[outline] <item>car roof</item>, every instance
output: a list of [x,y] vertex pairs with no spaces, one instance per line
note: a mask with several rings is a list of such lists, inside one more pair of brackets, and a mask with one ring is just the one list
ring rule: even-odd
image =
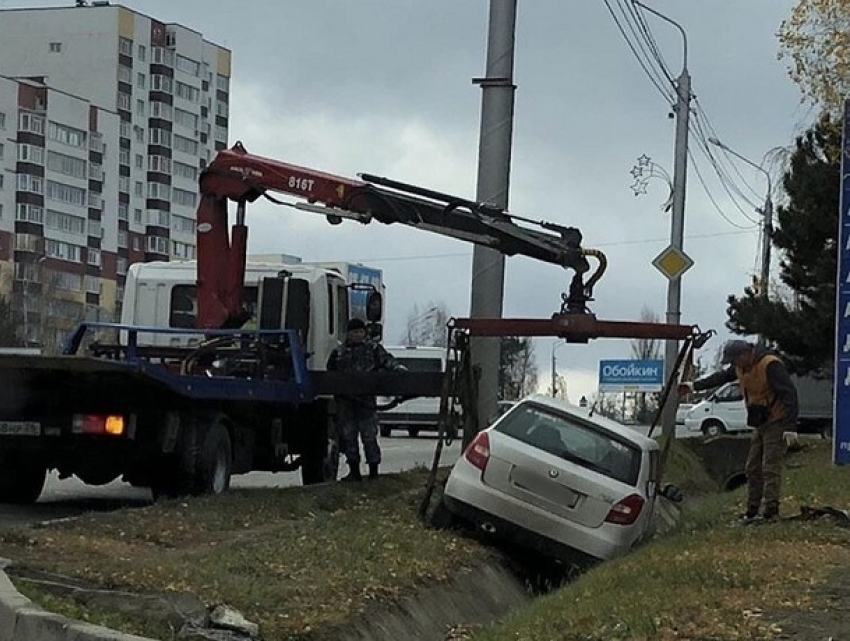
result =
[[554,398],[541,394],[533,394],[521,399],[518,403],[531,402],[540,405],[544,405],[561,412],[598,425],[644,449],[658,449],[659,445],[656,440],[644,435],[632,428],[607,418],[596,412],[591,413],[592,407],[580,407],[572,404],[562,399]]

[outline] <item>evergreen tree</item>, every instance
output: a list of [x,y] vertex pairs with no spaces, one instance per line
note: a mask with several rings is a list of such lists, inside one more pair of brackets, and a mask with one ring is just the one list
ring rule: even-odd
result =
[[535,361],[532,340],[528,337],[502,337],[501,344],[499,379],[499,398],[509,400],[518,399],[536,390],[538,381],[538,369]]
[[8,300],[4,297],[0,296],[0,346],[5,347],[17,347],[23,345],[18,330],[18,326],[16,322]]
[[783,186],[788,198],[787,204],[777,209],[777,228],[771,240],[784,256],[780,263],[780,281],[791,290],[792,296],[784,300],[777,298],[773,291],[769,299],[765,298],[754,288],[746,288],[742,297],[729,296],[727,327],[737,334],[759,334],[775,345],[801,374],[830,365],[834,352],[834,333],[836,258],[839,204],[841,131],[838,124],[825,116],[797,139],[788,170],[783,177]]

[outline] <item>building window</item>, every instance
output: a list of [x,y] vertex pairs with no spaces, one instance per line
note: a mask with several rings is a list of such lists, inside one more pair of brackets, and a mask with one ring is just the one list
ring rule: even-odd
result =
[[135,140],[140,143],[144,143],[144,128],[139,126],[134,126],[133,129]]
[[118,247],[125,248],[127,247],[127,232],[119,229],[117,237],[117,243]]
[[200,69],[200,63],[187,57],[178,54],[176,58],[176,65],[177,69],[183,72],[196,77],[199,75]]
[[176,86],[175,95],[179,98],[195,103],[199,102],[200,94],[200,90],[197,88],[191,85],[177,81]]
[[65,203],[82,207],[86,202],[86,190],[59,182],[48,180],[47,182],[46,197],[47,199]]
[[20,233],[15,235],[15,249],[20,251],[39,252],[41,245],[42,237],[37,235],[31,234]]
[[227,141],[227,128],[222,126],[216,125],[215,128],[215,140],[225,142]]
[[229,88],[229,77],[218,74],[216,78],[216,86],[219,91],[227,92]]
[[154,172],[164,173],[168,174],[171,173],[171,159],[161,156],[153,155],[148,157],[148,170]]
[[88,228],[87,230],[88,236],[96,238],[101,238],[103,231],[101,221],[97,220],[88,220]]
[[155,128],[151,128],[149,131],[149,143],[153,145],[158,145],[170,147],[172,143],[171,132],[166,130]]
[[67,261],[81,263],[82,261],[82,247],[73,244],[51,239],[45,239],[45,255]]
[[146,48],[145,46],[140,44],[137,49],[137,56],[140,61],[145,61],[146,59]]
[[102,134],[98,132],[89,132],[89,149],[96,152],[104,152],[105,146],[102,139]]
[[[133,222],[136,224],[143,224],[143,210],[136,208],[134,211]],[[141,186],[142,183],[137,184]],[[141,188],[140,186],[140,192]]]
[[144,195],[144,185],[142,182],[138,181],[134,183],[134,192],[135,196],[139,197],[143,197]]
[[145,104],[144,100],[138,99],[136,102],[136,114],[142,116],[144,116],[145,112]]
[[117,108],[120,110],[129,111],[131,108],[131,97],[128,93],[118,92],[117,97]]
[[132,241],[132,250],[135,251],[139,251],[141,250],[141,246],[140,239],[138,236],[133,236]]
[[173,81],[170,77],[157,74],[152,74],[150,78],[151,83],[150,86],[152,91],[159,91],[171,94],[173,91]]
[[131,39],[120,37],[119,40],[119,52],[125,55],[132,56],[133,50],[133,42]]
[[0,144],[0,160],[2,160],[4,156],[4,146],[1,142]]
[[85,179],[87,176],[87,162],[83,159],[67,155],[56,152],[50,151],[47,157],[47,168],[52,171],[77,178]]
[[125,138],[130,138],[130,131],[131,123],[127,120],[122,120],[120,124],[120,137]]
[[180,177],[194,182],[197,181],[198,171],[196,167],[183,163],[175,161],[173,164],[173,174]]
[[150,102],[150,113],[151,117],[170,120],[172,116],[172,105],[155,100]]
[[148,225],[168,228],[170,224],[170,214],[168,211],[154,210],[148,210]]
[[118,65],[118,80],[129,85],[132,81],[132,68],[122,65]]
[[60,42],[50,42],[49,45],[49,51],[52,53],[61,53],[62,49],[62,43]]
[[88,259],[87,264],[95,266],[100,267],[102,263],[101,262],[101,253],[99,249],[89,248],[88,251]]
[[191,155],[197,155],[198,151],[198,144],[195,140],[175,134],[174,137],[174,149]]
[[119,220],[128,220],[128,205],[125,203],[120,203],[118,209],[118,216]]
[[6,127],[6,115],[4,112],[0,112],[0,129],[5,129]]
[[21,131],[44,135],[44,117],[30,113],[22,112],[19,119],[19,128]]
[[99,294],[101,290],[100,289],[100,279],[95,276],[85,276],[85,283],[87,293]]
[[138,169],[143,169],[144,165],[144,156],[140,154],[136,154],[135,157],[135,167]]
[[48,210],[46,220],[45,226],[50,229],[70,234],[79,235],[83,236],[86,232],[86,219],[56,211]]
[[44,194],[44,183],[41,177],[34,176],[27,174],[17,174],[17,190],[19,191],[40,194]]
[[196,193],[174,187],[172,191],[172,203],[193,208],[196,206]]
[[89,163],[89,178],[93,180],[99,181],[103,181],[103,170],[101,165],[94,163]]
[[174,122],[179,125],[187,128],[193,131],[198,129],[198,116],[191,112],[178,108],[174,112]]
[[[67,145],[75,147],[84,147],[86,144],[86,132],[75,128],[50,121],[48,125],[48,139]],[[122,96],[127,94],[118,94]]]
[[176,232],[194,234],[196,229],[194,220],[184,216],[172,215],[172,229]]
[[30,204],[18,203],[16,213],[16,220],[30,222],[39,224],[43,224],[43,211],[42,207]]
[[148,190],[148,198],[152,199],[169,200],[169,186],[159,183],[153,182],[149,182],[147,186]]
[[136,86],[141,89],[145,89],[146,85],[146,78],[145,74],[141,73],[137,73],[137,77]]
[[127,268],[127,259],[122,257],[118,257],[116,261],[116,273],[120,275],[126,274]]
[[130,149],[121,148],[119,151],[119,164],[122,165],[129,166],[130,162]]
[[165,238],[153,236],[147,236],[147,251],[150,252],[164,254],[168,255],[168,240]]
[[174,63],[174,50],[158,47],[152,47],[152,52],[153,62],[156,64],[160,64],[171,67]]
[[216,106],[216,115],[227,118],[228,114],[228,103],[220,101],[217,101]]
[[129,176],[119,176],[119,192],[130,194],[130,180]]

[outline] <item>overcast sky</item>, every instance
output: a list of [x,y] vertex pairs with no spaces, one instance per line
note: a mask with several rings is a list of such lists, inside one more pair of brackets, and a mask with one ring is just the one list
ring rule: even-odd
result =
[[[485,73],[488,3],[484,0],[259,0],[222,2],[207,0],[126,0],[125,5],[164,21],[185,24],[233,51],[231,142],[241,140],[250,152],[347,176],[374,173],[471,198],[475,196],[481,90],[470,82]],[[638,320],[643,306],[665,315],[667,281],[650,263],[670,242],[670,217],[659,208],[669,194],[663,179],[651,180],[646,195],[634,196],[630,169],[643,153],[672,174],[675,124],[667,101],[640,68],[602,0],[519,0],[515,68],[516,100],[510,204],[513,213],[581,228],[585,246],[600,248],[608,255],[609,270],[597,287],[593,311],[604,320]],[[693,91],[721,141],[758,163],[771,148],[785,146],[814,119],[777,58],[776,30],[792,9],[792,0],[645,0],[651,6],[680,23],[687,32]],[[472,246],[403,227],[350,224],[332,228],[319,217],[257,202],[249,211],[251,253],[291,253],[309,260],[352,260],[384,269],[388,293],[387,343],[401,338],[411,308],[440,300],[457,316],[468,315]],[[728,334],[724,326],[727,295],[741,292],[759,263],[753,207],[738,197],[736,208],[693,138],[694,159],[717,205],[712,204],[690,163],[685,218],[685,250],[696,263],[683,279],[682,320],[721,332],[704,351],[709,360]],[[568,273],[550,265],[515,256],[507,261],[504,316],[547,317],[559,308]],[[568,345],[557,349],[558,371],[566,376],[572,401],[594,392],[599,358],[630,358],[629,341],[599,340],[587,345]],[[682,39],[671,25],[649,15],[646,20],[673,75],[682,69]],[[736,181],[754,204],[764,201],[766,182],[758,172],[741,164]],[[542,377],[548,383],[552,340],[538,340],[535,345]],[[57,2],[0,0],[0,7],[55,6]]]

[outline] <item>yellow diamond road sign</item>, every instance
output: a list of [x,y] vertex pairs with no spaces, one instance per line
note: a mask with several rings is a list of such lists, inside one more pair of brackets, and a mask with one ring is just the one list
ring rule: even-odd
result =
[[671,281],[681,277],[694,263],[692,259],[681,250],[671,245],[666,248],[654,259],[652,264]]

